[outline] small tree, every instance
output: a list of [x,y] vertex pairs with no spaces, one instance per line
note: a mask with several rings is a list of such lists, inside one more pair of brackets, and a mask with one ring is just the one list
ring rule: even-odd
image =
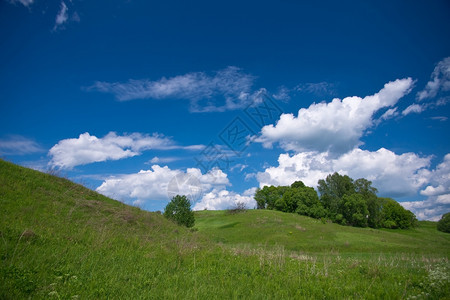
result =
[[443,232],[450,233],[450,212],[445,214],[444,214],[440,220],[439,220],[437,224],[437,228],[438,230]]
[[164,213],[165,217],[174,221],[179,225],[183,225],[189,228],[194,226],[195,220],[194,214],[191,209],[191,205],[187,197],[183,195],[175,195],[165,208]]

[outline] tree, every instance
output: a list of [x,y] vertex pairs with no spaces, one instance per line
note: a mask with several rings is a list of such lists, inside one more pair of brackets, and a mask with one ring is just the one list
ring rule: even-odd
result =
[[165,217],[174,221],[179,225],[183,225],[189,228],[194,226],[195,220],[194,214],[192,210],[191,211],[191,206],[190,202],[186,196],[175,195],[170,201],[165,208],[164,213]]
[[376,196],[377,189],[372,186],[372,182],[363,178],[361,178],[354,181],[355,192],[363,196],[367,204],[368,214],[368,226],[374,228],[378,228],[382,226],[381,221],[381,209],[382,207],[380,199]]
[[345,175],[341,175],[336,172],[327,176],[325,180],[322,179],[318,181],[318,189],[321,196],[320,200],[325,208],[328,209],[332,217],[340,213],[341,207],[341,201],[344,195],[350,195],[355,193],[355,187],[352,180],[349,176]]
[[254,198],[257,203],[257,208],[260,209],[275,209],[275,207],[277,200],[281,199],[283,195],[289,188],[290,187],[282,186],[277,187],[273,186],[265,186],[261,189],[258,189],[255,194]]
[[367,208],[367,204],[365,200],[361,194],[354,193],[356,194],[344,195],[342,199],[342,213],[343,217],[349,225],[353,226],[362,227],[367,227],[368,223],[368,218],[369,212]]
[[407,229],[416,226],[417,222],[416,216],[410,211],[404,208],[396,201],[390,198],[379,198],[382,202],[382,212],[381,210],[382,218],[382,227],[389,228],[396,228]]
[[439,220],[437,224],[437,228],[438,230],[443,232],[450,233],[450,212],[444,214],[440,220]]

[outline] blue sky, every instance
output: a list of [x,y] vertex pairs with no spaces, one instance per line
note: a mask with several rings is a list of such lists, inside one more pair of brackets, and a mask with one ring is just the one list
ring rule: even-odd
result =
[[436,220],[450,209],[450,115],[450,4],[446,1],[310,1],[226,1],[221,4],[209,1],[80,1],[0,0],[0,156],[15,163],[41,170],[56,170],[62,175],[121,201],[150,210],[162,210],[172,194],[189,193],[195,209],[223,209],[240,200],[252,208],[255,188],[267,185],[287,185],[298,179],[315,188],[318,180],[335,171],[357,178],[363,177],[371,180],[381,196],[393,197],[421,219]]

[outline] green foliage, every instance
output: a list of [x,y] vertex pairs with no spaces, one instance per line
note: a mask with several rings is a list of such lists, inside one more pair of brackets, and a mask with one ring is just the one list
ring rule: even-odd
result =
[[367,222],[369,227],[375,228],[379,228],[382,226],[381,221],[382,216],[381,213],[382,208],[381,201],[376,195],[377,189],[372,186],[372,182],[363,178],[361,178],[354,181],[355,192],[363,196],[367,204],[368,214],[368,218]]
[[258,209],[272,209],[284,212],[295,212],[301,215],[313,217],[318,219],[328,217],[334,222],[343,225],[349,225],[358,227],[385,228],[397,228],[406,229],[415,226],[417,220],[413,213],[405,209],[394,200],[381,198],[376,195],[377,189],[372,186],[372,182],[363,178],[355,180],[346,175],[343,176],[337,173],[327,175],[326,179],[319,180],[318,185],[318,189],[321,195],[319,200],[317,193],[313,188],[305,186],[303,182],[299,181],[294,182],[291,186],[266,186],[256,191],[255,198]]
[[175,195],[165,208],[163,215],[167,218],[174,221],[179,225],[185,226],[189,228],[194,226],[195,220],[194,214],[191,209],[191,205],[189,199],[185,196]]
[[257,207],[260,209],[264,208],[277,210],[285,212],[295,212],[302,215],[310,216],[316,218],[321,218],[326,216],[327,212],[323,207],[318,197],[317,193],[313,188],[305,186],[303,182],[297,181],[290,186],[281,186],[277,187],[273,186],[266,186],[262,189],[258,189],[255,194],[255,199],[257,203]]
[[368,223],[368,216],[369,212],[367,208],[367,204],[365,200],[362,195],[358,194],[353,194],[349,195],[344,195],[342,199],[343,216],[346,220],[348,225],[360,227],[367,227]]
[[416,226],[417,220],[414,214],[408,210],[404,209],[398,202],[390,198],[380,198],[382,205],[382,227],[394,229],[397,228],[403,229],[407,229]]
[[321,196],[320,200],[322,201],[323,205],[329,212],[333,216],[340,213],[341,202],[343,195],[350,195],[355,193],[355,188],[353,184],[353,180],[347,175],[342,176],[336,172],[327,176],[325,180],[322,179],[318,181],[318,190]]
[[264,186],[263,189],[258,189],[255,195],[255,199],[257,203],[257,208],[260,209],[273,209],[275,208],[275,204],[278,199],[282,197],[283,193],[283,191],[280,187],[270,186]]
[[440,220],[439,220],[437,224],[437,228],[438,230],[443,232],[450,233],[450,212],[445,214],[444,214]]

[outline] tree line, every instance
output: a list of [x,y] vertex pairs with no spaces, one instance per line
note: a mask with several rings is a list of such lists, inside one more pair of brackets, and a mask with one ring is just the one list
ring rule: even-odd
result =
[[261,189],[257,189],[255,196],[258,209],[270,209],[299,214],[323,220],[328,219],[339,224],[360,227],[383,228],[398,228],[405,229],[416,226],[417,222],[416,216],[410,211],[405,209],[396,201],[390,198],[377,197],[377,188],[372,186],[372,182],[363,178],[355,180],[346,175],[341,175],[337,172],[318,181],[318,190],[320,197],[314,188],[306,186],[302,181],[296,181],[290,186],[265,186]]

